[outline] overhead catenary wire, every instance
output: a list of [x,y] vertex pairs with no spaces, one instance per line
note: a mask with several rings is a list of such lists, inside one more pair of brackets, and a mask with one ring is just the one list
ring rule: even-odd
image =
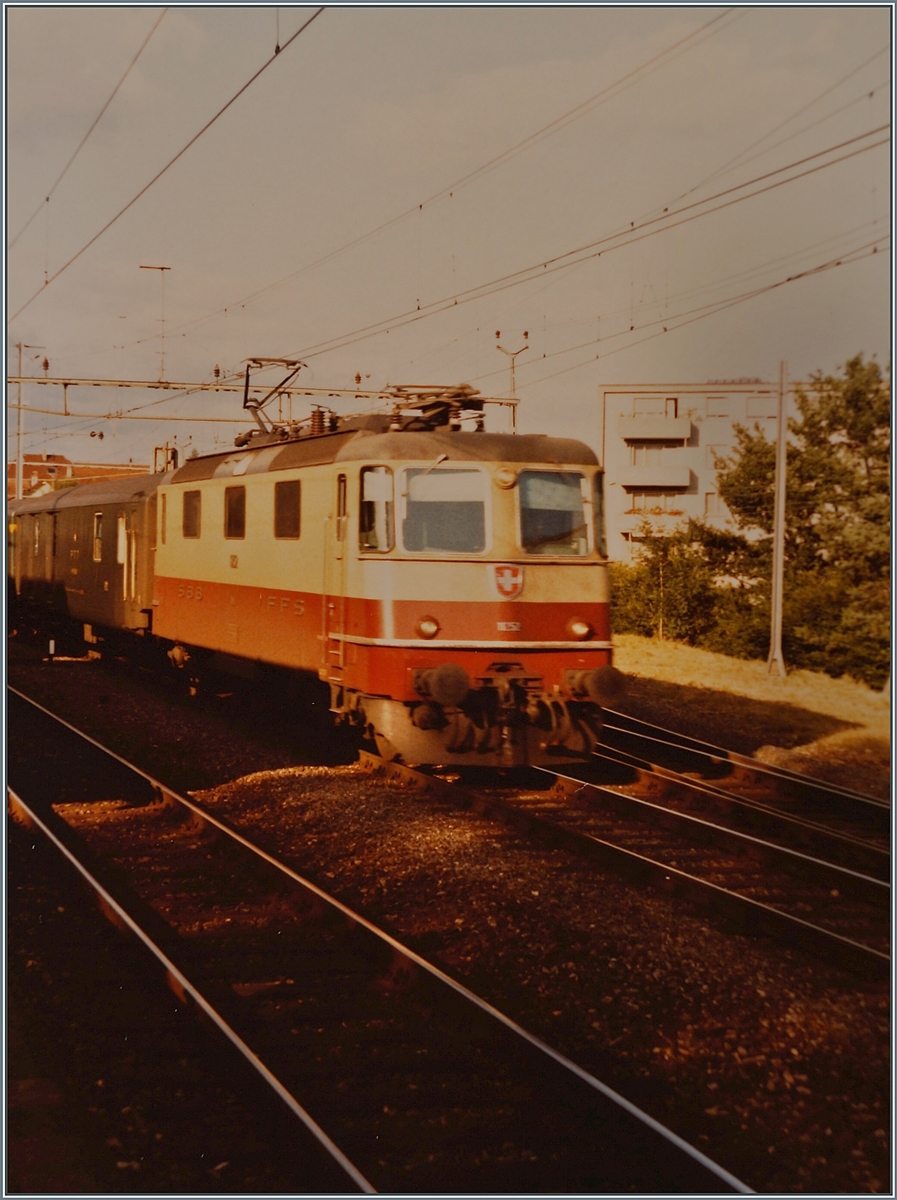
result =
[[[885,138],[884,140],[842,156],[829,162],[818,165],[805,171],[743,196],[728,200],[723,204],[704,212],[694,213],[680,221],[664,225],[659,228],[647,230],[646,226],[655,225],[664,218],[654,218],[645,222],[639,227],[633,226],[629,231],[628,237],[619,233],[610,235],[606,238],[569,252],[545,263],[524,270],[531,272],[527,278],[519,279],[514,275],[506,276],[490,285],[481,285],[477,288],[469,290],[474,294],[457,293],[457,297],[447,297],[432,304],[441,306],[438,309],[434,307],[429,311],[423,311],[412,310],[404,321],[393,317],[388,326],[393,328],[432,315],[449,307],[454,307],[459,300],[463,303],[475,299],[483,297],[527,281],[529,277],[540,278],[544,277],[545,271],[555,271],[579,265],[589,258],[593,258],[636,240],[662,232],[671,227],[717,211],[721,208],[767,191],[772,187],[778,187],[842,161],[866,150],[885,143]],[[666,215],[670,219],[676,217],[690,209],[699,208],[715,199],[729,195],[734,191],[741,190],[754,184],[791,169],[795,166],[802,165],[820,156],[845,147],[853,142],[873,135],[886,127],[880,127],[821,151],[778,169],[734,186],[702,201],[697,201],[680,209]],[[300,356],[311,357],[316,353],[325,353],[332,349],[336,349],[384,331],[380,323],[371,330],[360,331],[357,336],[349,335],[347,340],[343,340],[337,345],[332,346],[328,345],[324,348],[299,352]],[[158,404],[171,402],[178,399],[184,398],[192,393],[188,392],[173,396],[165,396],[154,400],[145,405],[135,406],[131,412]],[[584,249],[591,252],[586,256],[576,259],[574,263],[560,261],[580,252]],[[617,244],[597,251],[595,247],[609,240],[617,239]],[[782,285],[778,283],[747,294],[748,298],[752,296]],[[793,276],[782,282],[786,282],[796,278],[802,278],[806,274],[811,274],[815,270],[824,268],[815,268],[808,272],[803,272]],[[542,268],[541,273],[532,277],[532,271],[537,271]],[[735,301],[728,300],[719,303],[727,305]],[[677,319],[677,316],[667,318],[667,322]],[[572,347],[565,352],[570,352],[579,347]],[[229,374],[222,378],[230,378]]]
[[[786,278],[791,279],[802,273],[798,263],[825,246],[841,243],[864,231],[872,231],[880,221],[870,221],[791,252],[707,283],[703,283],[676,293],[669,299],[684,302],[691,298],[739,281],[746,281],[752,277],[790,262],[794,263],[793,273]],[[624,336],[631,331],[627,328],[613,333],[607,333],[577,344],[541,354],[540,358],[525,363],[521,371],[524,376],[538,367],[540,363],[605,341]],[[726,297],[684,312],[667,314],[651,321],[635,325],[637,329],[644,329],[653,324],[674,321],[688,312],[693,312],[719,304],[728,304],[732,297]],[[619,309],[603,311],[597,314],[602,323],[629,312],[628,305]],[[471,376],[470,382],[480,382],[504,374],[504,367]],[[886,239],[887,235],[883,234],[878,238],[873,238],[862,246],[872,246]],[[571,323],[579,325],[593,322],[596,317],[590,316]],[[841,251],[835,258],[855,253],[855,248]],[[761,290],[767,285],[758,285]]]
[[[694,316],[684,313],[665,318],[666,325],[657,331],[599,355],[593,355],[588,359],[543,376],[528,381],[520,387],[534,386],[572,371],[594,364],[597,359],[602,360],[709,317],[730,308],[782,287],[873,256],[885,250],[886,246],[879,247],[879,243],[889,241],[889,234],[877,241],[844,253],[826,262],[793,274],[769,284],[716,302],[711,306],[703,306],[703,310],[692,310]],[[557,353],[571,353],[576,349],[595,344],[595,341]],[[662,321],[656,319],[637,328],[648,328]]]
[[39,204],[25,224],[8,244],[8,249],[12,248],[50,199],[59,184],[71,166],[128,76],[168,11],[168,7],[165,7],[141,44],[133,58],[106,101],[44,198]]
[[[661,330],[630,342],[555,372],[523,383],[522,387],[531,386],[594,363],[599,358],[604,359],[710,316],[784,286],[869,257],[884,250],[890,234],[883,235],[847,250],[823,262],[792,273],[783,278],[689,309],[644,322],[637,326],[637,330],[649,329],[656,325],[664,325]],[[180,392],[175,396],[165,396],[131,408],[103,414],[63,413],[53,410],[28,407],[28,411],[53,416],[65,416],[79,423],[101,420],[145,420],[163,423],[168,421],[242,424],[244,418],[197,417],[174,415],[137,416],[144,410],[158,404],[186,398],[206,388],[192,388]],[[552,358],[561,356],[623,336],[630,331],[621,331],[557,350],[545,355],[531,366]],[[490,372],[473,378],[478,381],[501,372]],[[35,430],[25,436],[38,436],[48,432]],[[728,278],[735,280],[749,272],[742,272]],[[805,254],[814,247],[808,247],[798,253]],[[230,377],[223,377],[219,382],[228,382]],[[240,372],[234,372],[233,381],[238,378]],[[777,265],[778,259],[766,265]]]
[[284,44],[279,51],[272,55],[213,116],[202,127],[166,165],[86,243],[35,292],[8,320],[8,325],[22,314],[43,291],[58,278],[135,204],[204,134],[262,74],[289,45],[297,39],[324,10],[324,6],[320,6]]
[[672,211],[653,217],[590,242],[489,281],[439,299],[421,307],[408,310],[347,333],[289,353],[287,357],[315,357],[426,318],[452,307],[460,306],[557,271],[567,269],[579,263],[678,227],[809,176],[888,143],[887,137],[832,159],[738,196],[731,195],[757,184],[888,129],[886,124],[847,140]]
[[[882,48],[820,92],[812,99],[769,130],[760,138],[750,144],[698,183],[676,198],[672,203],[677,203],[722,175],[735,165],[746,165],[741,160],[754,149],[805,112],[887,51],[888,47]],[[774,148],[769,146],[767,150]]]
[[[728,25],[712,28],[735,11],[729,8],[629,71],[534,132],[484,163],[384,222],[316,259],[244,296],[201,316],[173,326],[169,332],[174,333],[191,328],[248,304],[270,291],[332,260],[376,236],[387,231],[439,201],[448,197],[552,135],[641,80],[647,74],[660,68],[741,18],[745,13],[738,13]],[[128,344],[136,345],[153,340],[158,334]]]

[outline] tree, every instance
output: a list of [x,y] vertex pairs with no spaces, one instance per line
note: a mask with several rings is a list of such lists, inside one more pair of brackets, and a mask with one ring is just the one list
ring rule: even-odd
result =
[[[812,375],[808,389],[796,389],[797,418],[790,420],[787,468],[783,642],[787,661],[838,675],[846,672],[879,685],[887,675],[890,653],[889,629],[890,515],[889,486],[890,442],[890,386],[877,364],[858,355],[847,362],[840,376]],[[758,428],[736,427],[736,453],[719,465],[718,489],[741,530],[742,556],[753,555],[756,569],[754,588],[768,587],[773,505],[775,448]]]
[[[846,363],[840,376],[812,375],[808,388],[795,391],[798,415],[788,423],[783,649],[789,664],[823,670],[835,676],[848,673],[878,687],[887,679],[890,659],[890,385],[877,364],[858,355]],[[646,526],[639,560],[630,567],[616,565],[613,571],[615,625],[618,630],[666,636],[736,656],[766,658],[769,642],[775,447],[758,427],[737,426],[734,454],[718,461],[717,489],[733,515],[737,531],[715,529],[694,520],[663,538]]]
[[613,563],[611,580],[613,597],[614,627],[618,631],[683,641],[695,644],[711,629],[714,622],[714,579],[712,571],[703,559],[697,523],[690,523],[668,535],[655,533],[647,520],[640,529],[642,544],[638,559],[632,567]]

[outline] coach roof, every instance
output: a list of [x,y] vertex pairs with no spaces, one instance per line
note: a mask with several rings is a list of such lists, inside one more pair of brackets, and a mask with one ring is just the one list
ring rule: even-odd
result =
[[126,503],[141,500],[153,494],[163,476],[156,474],[146,474],[115,477],[73,487],[62,488],[36,497],[30,497],[8,503],[8,511],[18,513],[34,513],[60,510],[73,507]]

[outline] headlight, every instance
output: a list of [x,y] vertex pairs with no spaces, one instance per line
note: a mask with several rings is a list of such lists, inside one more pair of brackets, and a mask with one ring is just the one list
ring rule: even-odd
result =
[[579,618],[571,618],[566,625],[567,634],[572,638],[578,640],[585,640],[591,637],[594,632],[593,628],[589,622]]
[[416,626],[416,633],[421,637],[431,639],[435,637],[441,629],[439,623],[434,617],[426,616],[420,619]]
[[517,472],[513,469],[509,467],[501,467],[496,471],[495,478],[497,485],[504,489],[510,489],[515,485],[517,478]]

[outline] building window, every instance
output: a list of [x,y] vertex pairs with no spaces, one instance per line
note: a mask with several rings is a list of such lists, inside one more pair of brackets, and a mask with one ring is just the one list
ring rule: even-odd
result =
[[747,418],[771,418],[777,416],[777,398],[768,396],[749,396],[747,400]]
[[705,516],[710,517],[722,517],[726,515],[726,507],[718,493],[708,491],[705,495]]
[[301,485],[299,479],[276,482],[274,492],[274,535],[276,539],[298,539],[300,535],[301,507]]
[[245,485],[235,487],[226,487],[224,494],[225,520],[225,539],[241,539],[245,538],[246,492]]
[[666,409],[664,397],[660,396],[635,396],[633,403],[633,411],[635,416],[644,415],[665,415]]
[[93,561],[98,562],[102,561],[102,528],[103,514],[99,512],[94,514],[93,523],[92,548],[92,555]]
[[653,490],[633,491],[630,495],[631,506],[628,512],[657,515],[674,513],[679,514],[683,513],[682,504],[682,492],[675,491],[652,489]]
[[708,417],[720,416],[721,417],[728,417],[730,413],[729,398],[724,396],[707,396],[707,413]]
[[386,466],[365,467],[361,473],[361,482],[359,518],[359,548],[364,551],[388,551],[394,546],[394,500],[392,471]]
[[199,538],[201,527],[201,492],[197,490],[183,492],[182,529],[184,538]]
[[678,397],[667,397],[665,401],[665,415],[669,418],[678,418]]
[[645,467],[660,466],[662,462],[663,443],[657,442],[635,442],[630,445],[631,466]]

